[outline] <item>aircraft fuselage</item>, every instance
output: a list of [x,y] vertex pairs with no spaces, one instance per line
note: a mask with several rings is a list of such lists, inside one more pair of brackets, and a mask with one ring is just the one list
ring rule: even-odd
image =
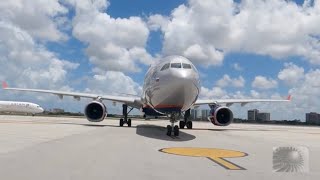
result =
[[36,104],[27,102],[8,101],[0,101],[0,112],[15,112],[24,113],[28,113],[32,114],[41,113],[44,111],[43,108]]

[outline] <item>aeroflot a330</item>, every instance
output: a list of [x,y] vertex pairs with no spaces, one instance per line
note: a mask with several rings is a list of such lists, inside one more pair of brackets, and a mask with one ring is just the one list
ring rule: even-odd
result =
[[[8,90],[27,91],[32,92],[49,93],[57,95],[61,98],[64,96],[72,96],[78,100],[81,98],[91,98],[94,100],[87,105],[84,110],[85,115],[89,121],[98,122],[103,121],[107,113],[107,109],[102,100],[107,100],[122,103],[123,105],[123,118],[121,118],[119,123],[121,127],[126,123],[130,128],[131,124],[131,120],[128,117],[129,112],[134,108],[140,109],[146,115],[154,116],[161,115],[169,116],[171,124],[167,126],[167,135],[172,136],[170,135],[179,136],[179,128],[187,127],[188,129],[192,129],[192,121],[189,119],[191,107],[208,104],[211,109],[209,119],[214,125],[223,126],[229,125],[233,120],[233,112],[227,107],[235,103],[240,103],[243,105],[253,102],[285,102],[290,101],[290,96],[286,99],[198,99],[200,91],[200,83],[199,74],[195,66],[187,58],[180,56],[169,56],[164,58],[149,68],[145,76],[143,88],[143,92],[141,97],[133,97],[106,95],[83,93],[70,92],[36,89],[10,88],[4,83],[4,89]],[[180,120],[179,126],[173,124]]]

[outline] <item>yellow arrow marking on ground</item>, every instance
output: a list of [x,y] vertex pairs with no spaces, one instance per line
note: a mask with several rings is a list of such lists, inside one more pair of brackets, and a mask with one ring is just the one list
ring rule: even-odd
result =
[[221,149],[209,148],[201,148],[189,147],[181,148],[183,147],[179,148],[166,148],[159,150],[162,152],[172,154],[185,156],[200,157],[205,157],[215,162],[225,168],[231,170],[244,170],[246,169],[242,167],[224,159],[224,158],[228,158],[241,157],[247,156],[247,154],[242,152],[230,150]]

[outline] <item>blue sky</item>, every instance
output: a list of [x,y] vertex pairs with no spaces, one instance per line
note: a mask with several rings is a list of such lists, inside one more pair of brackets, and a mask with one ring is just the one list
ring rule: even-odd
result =
[[[239,90],[247,91],[251,90],[250,82],[253,81],[256,75],[260,75],[273,78],[276,78],[279,70],[283,68],[283,63],[288,59],[298,65],[304,67],[306,71],[310,69],[310,64],[301,57],[280,58],[280,59],[273,58],[267,55],[258,55],[250,53],[230,53],[225,57],[222,65],[207,68],[202,66],[198,66],[199,70],[204,74],[206,74],[206,78],[202,78],[202,84],[207,87],[211,87],[215,82],[215,80],[220,79],[224,74],[228,74],[232,77],[242,75],[247,80],[248,86],[242,88]],[[161,1],[156,1],[140,0],[136,1],[120,0],[115,1],[111,0],[110,4],[106,10],[106,13],[115,18],[128,18],[132,16],[139,16],[146,19],[149,16],[155,14],[160,14],[166,16],[170,16],[171,11],[182,4],[186,4],[188,1],[168,1],[164,3]],[[88,61],[88,58],[84,52],[86,45],[72,36],[69,30],[70,39],[65,43],[48,43],[47,47],[58,54],[61,58],[68,59],[72,61],[80,63],[79,68],[74,71],[71,77],[74,78],[90,74],[92,66]],[[160,54],[162,47],[162,35],[160,31],[155,31],[150,33],[146,46],[148,52],[153,55]],[[134,80],[142,85],[145,71],[147,70],[148,66],[143,66],[143,71],[138,74],[130,74]],[[288,87],[284,85],[279,85],[278,92],[286,96],[288,92]],[[240,71],[235,71],[232,67],[233,63],[237,63],[244,69]],[[232,88],[226,88],[227,91],[233,91],[238,89],[230,87]],[[296,0],[297,4],[302,4],[304,2]],[[74,12],[71,10],[70,17],[74,16]]]
[[[240,117],[245,117],[247,109],[256,107],[274,114],[275,119],[290,118],[304,118],[304,113],[310,111],[320,111],[318,102],[313,100],[320,97],[317,92],[320,48],[320,25],[316,21],[320,16],[319,1],[253,1],[200,1],[192,0],[185,1],[111,0],[81,0],[77,1],[69,0],[61,1],[55,0],[47,4],[36,1],[25,5],[23,1],[10,2],[0,6],[1,13],[0,28],[2,35],[0,45],[1,64],[5,69],[0,78],[15,86],[111,94],[115,92],[120,93],[140,93],[145,73],[151,63],[164,56],[175,54],[182,55],[190,59],[200,70],[203,90],[201,98],[282,98],[290,94],[297,98],[289,105],[281,105],[278,109],[271,105],[256,104],[241,109],[236,106],[233,110]],[[21,94],[13,98],[11,93],[4,92],[0,97],[3,99],[18,99],[34,101],[44,105],[47,109],[59,106],[72,111],[81,111],[87,100],[78,104],[70,100],[55,102],[55,98],[43,95]],[[283,111],[296,111],[288,117],[283,115]],[[119,111],[119,107],[110,107],[115,112]],[[19,38],[19,34],[23,34],[23,38]],[[16,42],[17,46],[10,46]]]
[[[277,74],[282,67],[283,69],[283,64],[288,58],[284,58],[278,59],[263,55],[258,55],[250,53],[230,53],[225,57],[222,65],[208,68],[202,66],[198,66],[200,71],[208,77],[202,78],[202,83],[207,87],[211,86],[226,73],[232,76],[238,76],[240,75],[245,76],[249,83],[254,80],[256,75],[262,75],[267,77],[276,78]],[[156,1],[140,0],[136,1],[120,0],[115,1],[111,0],[110,4],[106,10],[106,13],[115,18],[128,18],[132,16],[139,16],[143,18],[148,18],[148,16],[155,14],[160,14],[165,16],[169,16],[172,10],[182,4],[186,4],[188,1],[167,1],[164,3],[161,1]],[[86,45],[72,36],[71,31],[68,31],[70,39],[62,44],[60,43],[47,43],[47,48],[57,53],[59,57],[78,63],[81,65],[72,74],[71,78],[81,77],[91,73],[92,65],[88,62],[88,58],[84,52]],[[160,31],[153,31],[148,38],[146,46],[147,51],[151,54],[154,55],[161,53],[163,36]],[[301,57],[290,57],[290,62],[293,62],[298,65],[303,67],[307,70],[310,69],[310,65]],[[143,65],[143,71],[140,73],[131,76],[134,80],[142,85],[144,74],[148,67]],[[279,93],[286,95],[288,91],[288,87],[284,86],[279,86]],[[240,71],[235,71],[232,67],[233,63],[237,63],[244,69]],[[240,89],[247,91],[251,89],[249,86]],[[70,19],[74,14],[73,10],[69,14]],[[297,0],[297,4],[302,4],[303,1]],[[231,91],[236,89],[233,88],[226,89]]]

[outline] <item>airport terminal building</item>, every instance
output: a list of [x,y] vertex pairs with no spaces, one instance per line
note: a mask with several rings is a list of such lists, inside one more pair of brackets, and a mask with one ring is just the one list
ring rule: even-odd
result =
[[320,125],[320,114],[319,114],[315,112],[309,112],[311,113],[306,113],[306,122],[307,124],[311,124]]
[[251,121],[270,121],[270,113],[264,112],[259,112],[259,110],[257,109],[251,109],[253,110],[248,110],[248,120]]

